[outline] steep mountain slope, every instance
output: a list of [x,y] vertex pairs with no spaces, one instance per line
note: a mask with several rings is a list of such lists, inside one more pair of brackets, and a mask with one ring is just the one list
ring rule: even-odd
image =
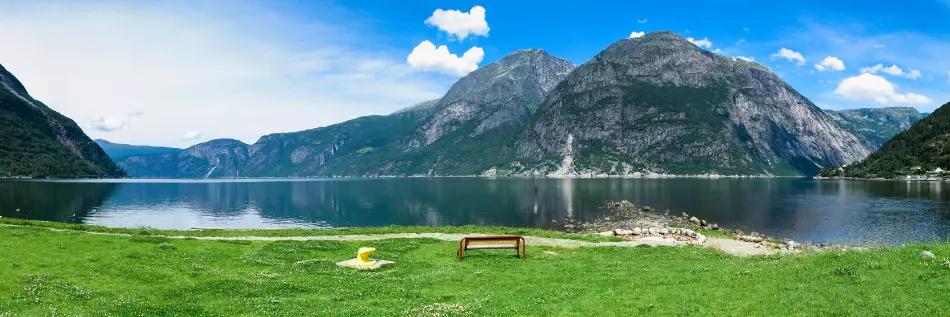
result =
[[519,137],[543,98],[575,66],[568,61],[551,56],[542,50],[530,49],[515,52],[497,62],[482,67],[465,76],[453,85],[444,97],[439,100],[422,103],[396,112],[388,116],[374,116],[359,118],[327,127],[292,133],[276,134],[263,137],[251,147],[251,161],[244,176],[321,176],[341,175],[354,176],[409,175],[466,175],[479,174],[493,166],[506,164],[514,159],[514,141]]
[[171,153],[136,155],[128,156],[117,163],[133,177],[140,178],[219,178],[242,177],[241,172],[248,160],[248,145],[237,140],[227,139],[217,139],[195,145],[176,153]]
[[892,178],[905,175],[934,174],[941,174],[934,171],[938,169],[945,171],[950,169],[950,103],[942,106],[926,117],[916,122],[907,130],[899,133],[882,145],[880,149],[873,153],[861,162],[841,168],[833,168],[822,170],[819,176],[830,177],[840,176],[862,178]]
[[404,160],[405,154],[399,145],[402,140],[420,125],[420,118],[429,115],[425,108],[395,113],[387,116],[367,116],[328,126],[299,132],[274,134],[261,137],[258,141],[249,148],[249,161],[242,175],[258,177],[355,176],[402,175],[401,171],[408,162]]
[[125,157],[133,155],[147,155],[154,154],[177,153],[182,149],[167,147],[145,146],[114,143],[101,139],[97,139],[93,141],[102,148],[105,153],[113,160],[120,160]]
[[407,146],[415,155],[412,161],[412,168],[407,171],[413,174],[436,175],[465,175],[480,174],[492,167],[503,165],[515,160],[514,141],[520,137],[546,95],[558,83],[575,67],[571,62],[550,55],[541,49],[518,50],[497,62],[478,69],[458,80],[434,108],[434,113],[417,131]]
[[30,96],[23,85],[0,64],[0,177],[76,178],[116,178],[127,176],[72,120],[51,109],[41,102]]
[[901,131],[907,130],[911,125],[924,117],[924,115],[918,112],[915,108],[909,107],[892,107],[888,108],[872,108],[852,109],[836,111],[832,110],[824,110],[824,112],[833,118],[838,125],[863,138],[870,149],[877,149],[885,142]]
[[745,61],[717,55],[699,48],[678,35],[668,32],[654,32],[641,37],[619,41],[573,71],[546,98],[524,138],[518,144],[520,162],[508,168],[514,171],[561,175],[587,175],[644,173],[693,174],[811,175],[824,167],[844,165],[863,158],[870,152],[857,136],[842,129],[826,114],[763,66]]

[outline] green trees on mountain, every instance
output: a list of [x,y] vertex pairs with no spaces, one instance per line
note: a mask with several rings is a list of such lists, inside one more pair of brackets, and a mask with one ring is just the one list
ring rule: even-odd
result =
[[898,134],[883,144],[881,148],[862,161],[842,168],[831,168],[820,171],[819,176],[826,177],[885,178],[892,178],[913,175],[946,175],[945,170],[950,169],[950,103],[944,105],[925,118],[918,121],[907,130]]

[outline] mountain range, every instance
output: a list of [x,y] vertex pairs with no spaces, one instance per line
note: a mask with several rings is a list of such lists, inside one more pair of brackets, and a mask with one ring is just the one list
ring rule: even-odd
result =
[[900,132],[908,129],[915,123],[929,114],[918,112],[915,108],[909,107],[891,107],[889,108],[871,108],[840,110],[839,111],[829,110],[823,110],[829,115],[842,127],[854,133],[865,140],[866,145],[874,149],[878,149],[888,140]]
[[128,156],[135,155],[166,154],[164,153],[177,153],[182,150],[178,148],[167,147],[149,146],[124,144],[111,142],[101,139],[95,139],[94,141],[112,160],[120,160]]
[[0,64],[0,178],[19,177],[46,178],[115,178],[127,176],[81,129],[74,121],[53,110],[31,96],[20,81]]
[[950,102],[915,123],[906,130],[897,134],[882,145],[880,149],[861,161],[854,164],[838,168],[829,168],[821,171],[820,176],[827,177],[872,178],[891,178],[924,175],[935,177],[950,177],[950,144]]
[[[674,33],[662,31],[616,42],[580,66],[537,49],[518,50],[459,79],[442,98],[423,102],[387,115],[366,116],[328,126],[297,132],[265,135],[252,145],[230,139],[216,139],[184,149],[119,144],[99,139],[93,144],[72,121],[43,106],[37,114],[64,120],[80,134],[53,138],[64,150],[80,144],[78,158],[86,160],[85,169],[98,168],[100,173],[77,172],[77,177],[123,177],[122,169],[133,177],[150,178],[447,176],[452,175],[515,176],[602,176],[707,175],[810,176],[825,168],[851,164],[864,158],[893,135],[909,127],[923,116],[911,108],[861,109],[837,111],[821,110],[761,64],[710,53]],[[36,103],[12,76],[3,72],[5,104]],[[54,173],[20,173],[8,175],[61,177]],[[118,163],[121,170],[109,161],[99,166],[106,154]],[[42,129],[38,115],[28,126]],[[62,160],[71,156],[60,154],[47,156]],[[27,161],[43,162],[42,157]]]
[[580,66],[537,49],[520,50],[460,78],[442,98],[417,104],[384,116],[368,116],[306,131],[266,135],[250,146],[234,140],[213,140],[178,153],[132,155],[118,161],[133,177],[273,177],[511,175],[578,176],[682,174],[761,175],[813,175],[823,168],[845,165],[863,159],[889,136],[920,117],[900,108],[883,111],[823,111],[761,64],[710,53],[671,32],[654,32],[638,38],[620,40]]

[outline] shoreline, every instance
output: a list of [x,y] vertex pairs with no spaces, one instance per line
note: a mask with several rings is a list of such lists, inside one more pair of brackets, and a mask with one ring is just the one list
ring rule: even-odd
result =
[[106,182],[151,181],[226,181],[245,180],[249,181],[258,180],[281,181],[333,180],[342,179],[354,180],[407,179],[427,179],[450,178],[491,179],[812,179],[816,177],[802,176],[766,176],[744,175],[689,175],[655,174],[648,176],[614,175],[598,176],[559,176],[539,175],[535,176],[525,175],[495,176],[473,175],[448,175],[430,176],[420,175],[398,176],[346,176],[324,177],[244,177],[222,178],[31,178],[27,177],[17,178],[0,178],[0,181],[46,181],[81,182],[85,181]]
[[815,176],[811,179],[820,180],[848,180],[871,181],[889,181],[920,182],[950,182],[950,178],[869,178],[847,177],[838,177],[840,176],[830,177]]

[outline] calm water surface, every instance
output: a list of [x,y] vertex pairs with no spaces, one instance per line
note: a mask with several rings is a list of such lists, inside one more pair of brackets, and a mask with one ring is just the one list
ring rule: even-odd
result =
[[169,229],[187,229],[193,227],[268,228],[281,227],[317,227],[321,228],[399,225],[500,225],[524,227],[556,228],[554,221],[569,218],[588,221],[604,216],[602,208],[607,201],[625,200],[678,214],[685,212],[730,227],[804,241],[852,244],[857,243],[888,244],[950,237],[950,184],[937,182],[823,181],[799,179],[536,179],[424,178],[390,179],[168,181],[144,180],[89,181],[0,181],[0,216],[126,227],[146,226]]

